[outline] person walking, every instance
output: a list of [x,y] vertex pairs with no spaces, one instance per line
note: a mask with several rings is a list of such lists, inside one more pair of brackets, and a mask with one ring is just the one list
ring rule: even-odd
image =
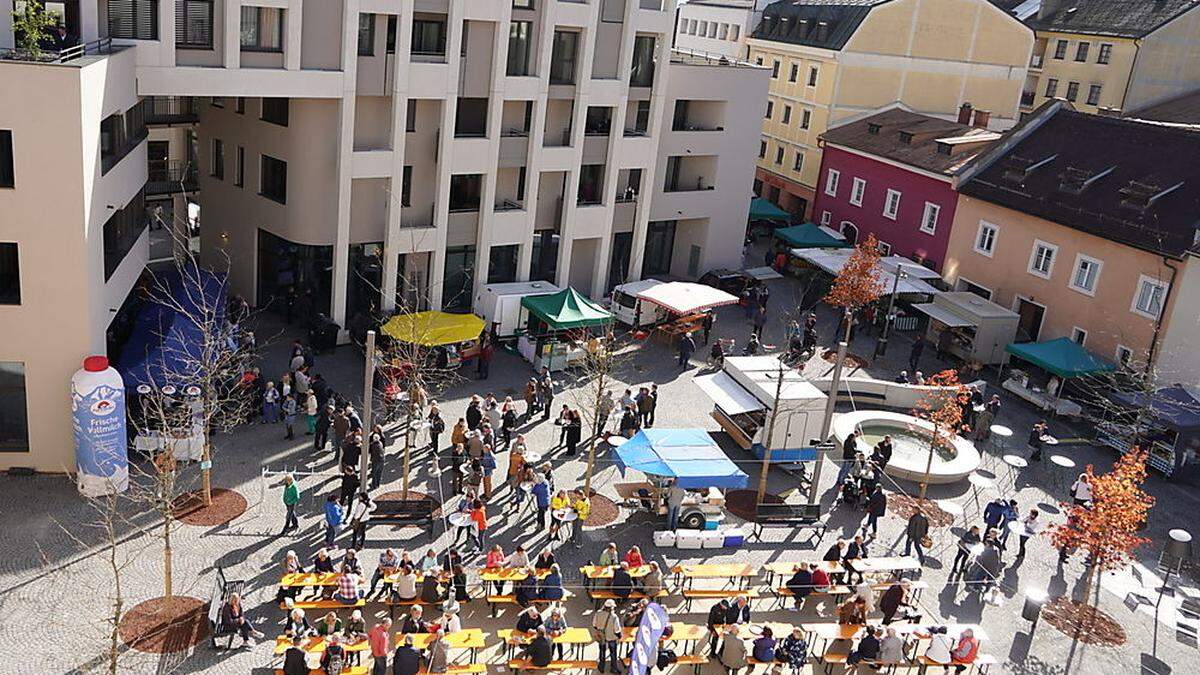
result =
[[387,675],[387,659],[390,649],[390,634],[392,623],[391,618],[384,618],[380,623],[376,623],[368,634],[371,655],[373,661],[371,675]]
[[602,611],[595,612],[592,623],[592,638],[599,646],[600,653],[597,673],[604,673],[607,664],[609,673],[616,675],[620,672],[620,662],[617,653],[617,645],[622,633],[622,626],[616,611],[616,602],[610,598],[604,602]]
[[350,548],[360,550],[365,547],[366,540],[365,533],[367,522],[375,506],[366,491],[359,493],[350,510],[351,539]]
[[1031,537],[1035,536],[1040,529],[1039,512],[1037,509],[1032,509],[1018,522],[1020,523],[1018,532],[1019,538],[1019,550],[1016,557],[1022,560],[1025,554],[1027,542]]
[[1040,462],[1042,457],[1042,438],[1047,435],[1047,425],[1045,420],[1040,420],[1031,427],[1030,433],[1028,439],[1028,445],[1032,448],[1032,452],[1029,458],[1030,461],[1035,461]]
[[929,520],[921,510],[916,510],[908,520],[905,530],[905,545],[903,555],[908,556],[913,548],[917,549],[916,554],[921,565],[925,564],[924,554],[925,540],[928,535],[930,527]]
[[325,528],[325,546],[329,548],[333,547],[338,530],[342,523],[344,512],[341,505],[338,502],[337,495],[331,494],[327,496],[324,508]]
[[880,485],[876,485],[868,500],[867,509],[868,521],[864,531],[869,528],[873,539],[877,534],[878,521],[886,512],[887,500]]
[[766,308],[764,305],[760,305],[755,311],[753,323],[754,333],[760,336],[764,334],[764,329],[766,321]]
[[969,559],[973,553],[974,547],[982,541],[979,526],[971,526],[970,529],[963,533],[957,545],[957,550],[956,555],[951,565],[950,576],[960,575],[966,571]]
[[678,359],[678,365],[682,368],[687,369],[690,359],[696,348],[694,340],[690,332],[684,334],[680,339],[678,347],[679,358]]
[[283,529],[280,534],[281,536],[293,529],[299,529],[298,519],[295,511],[300,498],[300,490],[291,473],[286,473],[283,478],[283,483],[284,487],[282,499],[285,506],[286,514],[285,524]]
[[919,362],[926,345],[926,340],[923,334],[918,334],[914,343],[910,350],[909,358],[908,362],[910,371],[917,371]]
[[599,402],[596,415],[596,423],[594,431],[594,436],[601,436],[604,432],[610,416],[616,406],[611,390],[605,390]]

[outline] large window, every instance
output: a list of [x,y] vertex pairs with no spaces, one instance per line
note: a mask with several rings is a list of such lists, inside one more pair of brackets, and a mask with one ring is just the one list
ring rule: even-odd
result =
[[855,177],[852,182],[852,189],[849,201],[853,205],[861,207],[864,199],[867,182],[863,179]]
[[278,8],[256,7],[242,6],[241,11],[241,37],[240,44],[243,51],[281,52],[283,45],[283,10]]
[[887,189],[883,212],[883,216],[889,219],[896,220],[901,197],[901,192],[891,189]]
[[453,211],[478,211],[480,206],[482,183],[482,176],[478,174],[456,174],[451,176],[449,202],[449,208]]
[[261,101],[261,119],[265,121],[285,127],[288,126],[289,114],[289,99],[285,98],[263,98]]
[[830,168],[827,173],[827,177],[825,187],[825,194],[836,197],[840,178],[840,172]]
[[549,80],[551,84],[574,84],[576,69],[579,33],[571,31],[555,31],[553,41]]
[[1098,64],[1106,64],[1110,63],[1113,45],[1109,43],[1102,43],[1099,48],[1099,51],[1097,61]]
[[144,108],[140,103],[122,113],[115,113],[102,120],[100,128],[101,168],[102,175],[109,171],[147,137],[144,114]]
[[994,252],[999,229],[997,225],[981,220],[979,230],[974,245],[974,250],[979,253],[988,257],[992,257]]
[[214,9],[212,0],[176,0],[176,21],[175,25],[176,39],[176,46],[183,48],[198,48],[211,49],[213,45],[213,25]]
[[656,41],[654,36],[636,36],[634,46],[630,80],[630,86],[648,87],[653,85],[655,65],[655,51]]
[[375,32],[375,27],[376,15],[368,13],[359,13],[358,38],[358,55],[363,56],[374,56]]
[[1102,85],[1094,84],[1089,87],[1087,102],[1090,105],[1098,105],[1102,89]]
[[110,38],[145,40],[158,40],[158,0],[108,0],[107,6]]
[[18,244],[10,242],[0,242],[0,305],[19,305],[21,301]]
[[532,21],[511,21],[506,68],[506,74],[510,76],[528,76],[531,53],[531,35]]
[[1131,309],[1134,312],[1152,319],[1157,319],[1162,310],[1168,284],[1160,280],[1144,275],[1140,275],[1138,286]]
[[104,270],[105,282],[109,279],[132,248],[147,225],[144,192],[135,196],[125,207],[114,212],[103,226]]
[[644,255],[642,275],[644,277],[658,274],[670,274],[676,227],[676,220],[667,221],[652,221],[648,223]]
[[1068,41],[1060,39],[1056,43],[1054,55],[1053,59],[1062,60],[1066,58],[1068,46]]
[[469,313],[473,298],[472,294],[476,250],[474,246],[446,247],[444,269],[442,307],[444,311]]
[[435,55],[444,56],[446,49],[446,21],[442,21],[422,19],[413,19],[411,52],[415,55]]
[[0,362],[0,452],[25,452],[29,451],[25,377],[24,364],[20,362]]
[[287,162],[266,155],[262,155],[261,161],[260,194],[265,197],[281,204],[286,204],[287,186]]
[[1069,82],[1066,97],[1068,101],[1075,102],[1078,97],[1080,85],[1078,82]]
[[940,206],[930,202],[925,202],[925,204],[920,229],[922,231],[929,234],[935,234],[940,213]]
[[12,130],[0,130],[0,188],[13,188],[15,185],[15,179],[13,149]]
[[1077,46],[1077,50],[1075,58],[1075,62],[1086,62],[1088,57],[1090,43],[1086,42],[1080,42]]
[[1078,253],[1076,258],[1075,267],[1069,286],[1074,290],[1081,292],[1087,295],[1094,295],[1102,266],[1102,261]]

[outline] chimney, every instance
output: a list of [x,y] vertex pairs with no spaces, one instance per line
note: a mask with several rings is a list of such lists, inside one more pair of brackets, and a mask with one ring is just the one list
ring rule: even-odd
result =
[[972,104],[969,102],[964,102],[960,107],[958,114],[957,123],[963,125],[968,125],[971,123],[972,111]]
[[982,129],[987,129],[990,118],[990,111],[982,110],[976,110],[974,113],[974,121],[973,126]]

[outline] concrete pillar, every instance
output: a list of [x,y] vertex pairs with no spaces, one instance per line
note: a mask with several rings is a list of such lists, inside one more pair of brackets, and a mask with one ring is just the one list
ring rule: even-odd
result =
[[391,138],[392,158],[391,175],[384,248],[383,295],[380,306],[386,311],[394,311],[400,256],[414,251],[401,250],[403,168],[405,164],[409,76],[413,7],[413,0],[403,0],[397,20],[397,28],[392,87],[392,119]]
[[360,0],[345,0],[343,20],[342,50],[343,92],[338,108],[337,217],[333,254],[331,318],[342,327],[345,337],[349,252],[353,141],[356,95],[357,47],[357,18]]
[[241,0],[226,0],[224,7],[223,41],[224,53],[224,67],[228,69],[235,69],[240,67],[240,34],[241,10],[242,4]]
[[[299,70],[301,66],[302,28],[303,7],[302,0],[288,0],[285,18],[284,62],[286,70]],[[357,17],[353,16],[353,23],[357,32]],[[357,46],[357,33],[356,31],[354,43]]]

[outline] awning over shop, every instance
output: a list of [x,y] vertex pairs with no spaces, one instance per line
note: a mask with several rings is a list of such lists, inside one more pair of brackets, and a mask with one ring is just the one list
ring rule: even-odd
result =
[[724,291],[707,285],[688,282],[669,282],[647,288],[636,293],[637,297],[662,307],[673,313],[684,315],[720,306],[738,303],[738,298]]
[[203,360],[204,340],[212,336],[212,327],[224,327],[226,296],[226,278],[205,270],[192,268],[184,272],[177,270],[155,275],[151,282],[151,298],[138,313],[128,339],[122,348],[115,367],[122,376],[128,392],[143,384],[159,388],[168,385],[180,386],[189,382],[189,376]]
[[913,309],[926,314],[932,318],[950,327],[964,327],[973,325],[970,321],[957,316],[942,306],[933,303],[913,304]]
[[742,270],[743,273],[760,281],[764,281],[783,278],[784,276],[769,266],[761,266]]
[[830,235],[819,226],[813,223],[805,223],[800,225],[796,225],[775,230],[774,236],[789,246],[802,249],[811,248],[847,248],[851,246],[843,239],[838,239]]
[[616,449],[617,463],[621,469],[631,468],[653,476],[676,478],[680,487],[687,489],[720,488],[742,488],[747,484],[747,477],[724,453],[707,432],[702,429],[644,429]]
[[1132,408],[1150,408],[1157,419],[1179,431],[1200,429],[1200,397],[1183,386],[1173,386],[1160,389],[1151,394],[1144,392],[1120,392],[1109,395],[1113,400]]
[[724,371],[709,375],[697,376],[693,380],[708,397],[713,400],[714,404],[727,414],[733,415],[767,409],[762,403]]
[[[898,294],[912,294],[933,295],[941,292],[924,280],[940,278],[936,272],[923,267],[912,261],[896,256],[888,256],[880,260],[880,276],[885,294],[890,294],[894,284],[894,276],[899,265],[906,274],[896,285]],[[807,261],[818,268],[836,277],[845,265],[852,251],[848,249],[842,250],[814,249],[792,249],[793,255]]]
[[485,325],[483,319],[471,314],[451,314],[438,311],[426,311],[410,314],[396,315],[387,321],[381,329],[384,334],[399,341],[430,347],[452,344],[473,340],[479,337]]
[[526,296],[521,299],[521,306],[546,323],[551,329],[560,330],[600,325],[611,321],[612,315],[602,307],[571,288],[568,288],[555,294],[538,296]]
[[1115,365],[1096,356],[1077,343],[1065,337],[1052,340],[1034,343],[1009,344],[1005,350],[1011,354],[1064,378],[1077,377],[1115,370]]
[[748,216],[748,220],[769,220],[787,222],[791,221],[792,216],[788,213],[766,199],[760,197],[756,197],[751,200],[749,212]]

